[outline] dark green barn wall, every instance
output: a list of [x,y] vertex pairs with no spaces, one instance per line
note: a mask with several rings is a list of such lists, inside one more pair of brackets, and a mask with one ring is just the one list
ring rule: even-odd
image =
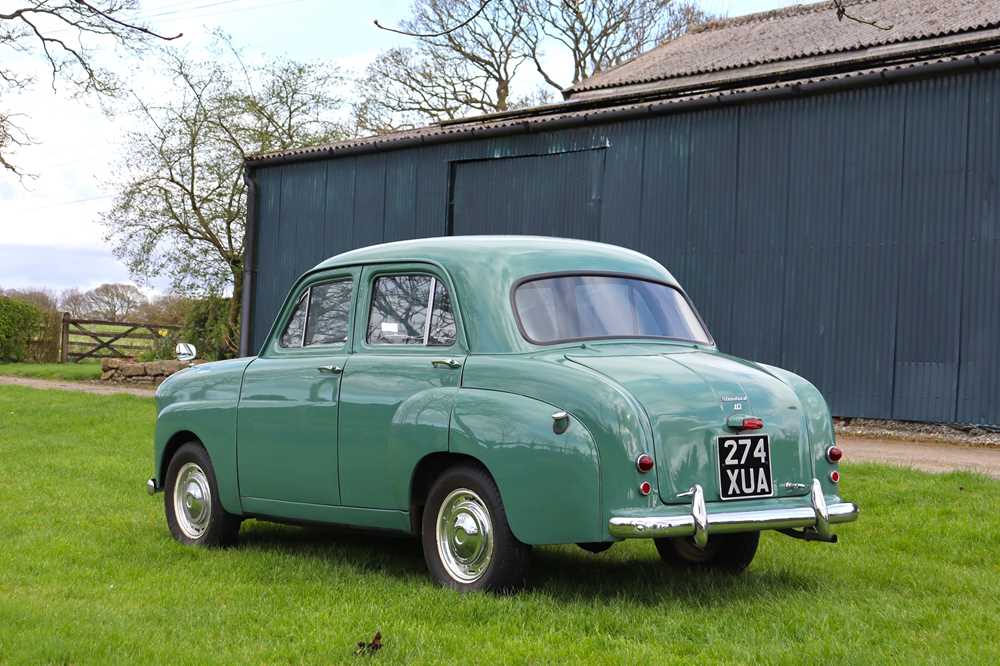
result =
[[526,233],[590,238],[634,248],[658,259],[686,286],[724,351],[789,368],[818,384],[837,415],[1000,424],[1000,167],[1000,72],[989,70],[917,81],[524,135],[473,140],[255,169],[258,197],[250,345],[258,349],[292,281],[327,256],[372,243],[452,233]]

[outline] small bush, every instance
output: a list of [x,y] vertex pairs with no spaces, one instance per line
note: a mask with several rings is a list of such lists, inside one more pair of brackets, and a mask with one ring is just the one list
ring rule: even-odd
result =
[[36,306],[24,301],[6,297],[0,297],[0,360],[21,361],[29,357],[29,352],[32,341],[41,333],[45,323],[45,313]]
[[178,335],[178,340],[194,344],[198,351],[198,357],[207,360],[220,360],[231,356],[226,342],[228,314],[230,305],[230,299],[221,297],[209,297],[192,301],[185,317],[184,324]]

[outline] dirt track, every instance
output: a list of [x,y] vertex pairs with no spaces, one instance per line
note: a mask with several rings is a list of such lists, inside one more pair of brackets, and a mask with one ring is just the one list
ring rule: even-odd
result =
[[0,376],[0,385],[16,385],[39,389],[50,389],[76,391],[98,394],[128,394],[143,397],[152,397],[155,389],[130,386],[106,385],[94,382],[53,380],[17,377],[13,376]]
[[866,439],[839,435],[837,441],[845,453],[844,462],[878,462],[914,468],[930,472],[944,472],[958,470],[978,472],[1000,480],[1000,449],[928,442],[912,441]]

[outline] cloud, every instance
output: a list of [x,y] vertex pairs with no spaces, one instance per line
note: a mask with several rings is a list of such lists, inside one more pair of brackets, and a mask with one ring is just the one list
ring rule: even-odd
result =
[[[73,288],[87,290],[106,282],[130,282],[128,272],[109,250],[97,248],[78,248],[29,245],[18,245],[0,244],[0,288],[46,288],[58,291]],[[167,285],[154,285],[156,291],[165,291]]]

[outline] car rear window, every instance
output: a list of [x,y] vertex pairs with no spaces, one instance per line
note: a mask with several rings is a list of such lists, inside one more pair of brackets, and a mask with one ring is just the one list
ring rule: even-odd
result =
[[540,344],[574,340],[609,338],[665,338],[708,343],[710,338],[688,301],[680,291],[663,283],[623,276],[589,275],[563,275],[526,281],[516,288],[514,296],[515,310],[525,336],[529,341]]

